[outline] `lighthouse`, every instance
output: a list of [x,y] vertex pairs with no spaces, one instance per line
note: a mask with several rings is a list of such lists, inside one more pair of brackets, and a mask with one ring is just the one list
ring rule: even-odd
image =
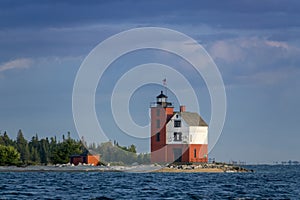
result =
[[172,103],[168,102],[168,98],[162,91],[156,98],[156,102],[152,103],[150,107],[151,111],[151,162],[155,163],[190,162],[207,162],[208,158],[208,126],[207,124],[198,113],[192,112],[187,112],[185,106],[180,106],[179,111],[174,111],[174,107]]

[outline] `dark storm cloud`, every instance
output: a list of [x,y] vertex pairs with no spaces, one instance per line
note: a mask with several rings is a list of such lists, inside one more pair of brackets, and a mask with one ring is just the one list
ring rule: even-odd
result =
[[[123,30],[140,26],[161,26],[176,29],[190,35],[204,44],[215,40],[230,39],[242,34],[239,30],[247,31],[248,35],[252,30],[259,31],[273,29],[266,36],[274,40],[289,40],[289,36],[295,39],[299,39],[298,28],[300,24],[300,1],[283,1],[270,0],[262,1],[215,1],[157,1],[76,1],[33,1],[29,0],[25,2],[4,0],[0,2],[0,40],[2,60],[5,61],[21,57],[40,56],[47,56],[70,55],[75,56],[87,53],[102,40],[114,34]],[[212,29],[202,34],[203,26]],[[286,29],[295,29],[295,31],[286,33]]]
[[200,1],[26,1],[26,3],[20,3],[20,1],[1,1],[0,12],[0,25],[1,29],[16,27],[56,27],[69,26],[92,23],[148,23],[155,24],[159,23],[180,24],[197,24],[201,23],[213,26],[227,28],[243,28],[247,29],[270,28],[275,28],[295,26],[300,26],[299,18],[300,2],[295,0],[287,1],[270,0],[264,1],[251,1],[247,0],[237,1],[218,1],[217,0],[204,2]]

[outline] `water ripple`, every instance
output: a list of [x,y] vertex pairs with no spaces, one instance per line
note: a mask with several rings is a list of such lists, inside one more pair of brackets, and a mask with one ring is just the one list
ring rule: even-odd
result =
[[20,172],[16,173],[10,172],[4,172],[0,173],[0,199],[100,199],[229,199],[300,199],[300,166],[248,166],[255,170],[255,173],[150,173],[141,173],[107,172],[103,173],[99,172]]

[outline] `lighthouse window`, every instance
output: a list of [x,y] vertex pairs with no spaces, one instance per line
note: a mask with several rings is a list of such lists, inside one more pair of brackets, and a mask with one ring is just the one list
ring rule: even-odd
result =
[[160,120],[158,118],[156,121],[156,127],[159,128],[160,128]]
[[174,120],[174,127],[181,127],[181,121],[179,120]]
[[194,158],[196,158],[196,157],[197,152],[195,148],[194,150]]
[[156,111],[156,115],[159,116],[160,116],[160,109],[157,109]]
[[156,135],[156,141],[159,142],[160,140],[160,133],[159,131]]
[[174,132],[174,141],[182,141],[182,133],[180,132]]

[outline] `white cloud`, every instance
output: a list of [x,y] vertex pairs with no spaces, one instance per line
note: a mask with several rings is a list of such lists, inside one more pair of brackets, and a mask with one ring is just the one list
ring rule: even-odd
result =
[[284,83],[287,80],[295,80],[294,74],[299,72],[298,67],[300,63],[299,55],[300,49],[296,44],[286,42],[270,40],[266,38],[252,37],[242,37],[231,39],[219,40],[210,45],[209,51],[212,57],[217,60],[218,66],[222,67],[227,80],[230,82],[229,86],[240,85],[271,85]]
[[265,41],[265,44],[269,46],[278,48],[289,49],[289,45],[284,42],[274,41]]
[[268,40],[263,38],[252,37],[248,38],[237,38],[233,39],[221,40],[217,41],[211,45],[209,50],[211,55],[214,59],[220,59],[229,63],[234,63],[238,62],[243,61],[252,57],[253,61],[257,56],[265,56],[266,59],[269,59],[270,54],[274,56],[274,53],[279,55],[276,55],[280,57],[284,56],[283,51],[287,51],[284,53],[292,54],[298,48],[294,48],[288,44],[284,42]]
[[21,59],[16,59],[8,62],[2,63],[0,66],[0,72],[3,72],[8,70],[19,69],[25,69],[29,68],[33,63],[33,60],[28,58],[19,58]]
[[217,41],[211,46],[209,50],[210,54],[214,59],[218,59],[218,58],[228,62],[233,62],[240,61],[244,59],[245,55],[243,51],[239,45],[232,41]]

